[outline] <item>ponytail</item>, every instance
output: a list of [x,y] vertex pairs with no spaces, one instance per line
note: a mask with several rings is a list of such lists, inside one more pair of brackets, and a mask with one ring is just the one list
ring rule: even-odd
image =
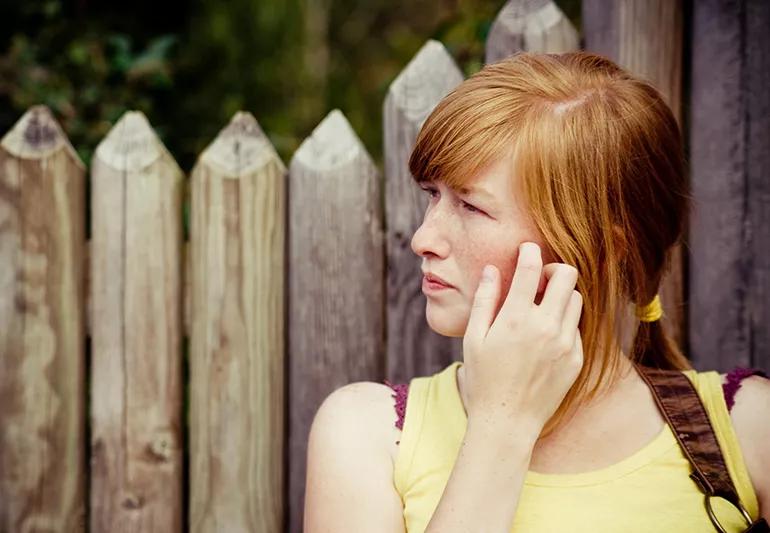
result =
[[662,369],[687,370],[693,367],[674,341],[669,337],[660,319],[652,321],[640,321],[631,347],[631,360],[643,366]]

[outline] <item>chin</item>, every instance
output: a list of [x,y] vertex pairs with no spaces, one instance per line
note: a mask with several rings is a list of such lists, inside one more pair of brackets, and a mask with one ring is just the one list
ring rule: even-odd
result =
[[463,312],[459,310],[448,309],[432,304],[429,301],[426,305],[426,319],[430,328],[437,333],[443,336],[452,337],[463,337],[467,326],[468,318],[468,312]]

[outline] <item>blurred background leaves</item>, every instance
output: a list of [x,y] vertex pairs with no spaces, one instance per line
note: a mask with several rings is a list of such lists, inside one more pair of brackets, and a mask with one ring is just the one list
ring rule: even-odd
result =
[[[144,112],[183,170],[190,171],[198,155],[238,109],[253,112],[285,162],[327,113],[337,107],[345,114],[378,164],[381,160],[381,108],[388,86],[429,37],[443,42],[467,76],[482,68],[485,35],[505,0],[211,0],[119,1],[7,0],[0,2],[0,131],[6,132],[29,107],[42,102],[53,110],[82,159],[89,165],[93,150],[125,110],[135,109]],[[579,28],[580,0],[563,0],[556,2]]]

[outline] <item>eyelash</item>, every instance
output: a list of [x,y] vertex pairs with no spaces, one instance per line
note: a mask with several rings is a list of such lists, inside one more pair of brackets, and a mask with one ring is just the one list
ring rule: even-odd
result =
[[[460,200],[461,203],[464,209],[471,213],[485,214],[484,212],[472,205],[464,201]],[[432,198],[434,198],[434,193],[438,195],[438,191],[436,189],[429,187],[420,187]]]

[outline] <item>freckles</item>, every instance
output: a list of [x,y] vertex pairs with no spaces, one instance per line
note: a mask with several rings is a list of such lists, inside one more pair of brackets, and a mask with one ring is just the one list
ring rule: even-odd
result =
[[493,261],[495,254],[495,244],[489,240],[488,236],[478,231],[475,231],[468,234],[460,246],[463,256],[467,258],[468,266],[480,272],[484,265]]
[[500,272],[504,288],[510,283],[518,255],[518,244],[509,241],[509,237],[487,232],[476,232],[479,233],[466,240],[465,248],[463,252],[468,259],[468,266],[479,278],[483,267],[487,264],[491,264],[497,267]]

